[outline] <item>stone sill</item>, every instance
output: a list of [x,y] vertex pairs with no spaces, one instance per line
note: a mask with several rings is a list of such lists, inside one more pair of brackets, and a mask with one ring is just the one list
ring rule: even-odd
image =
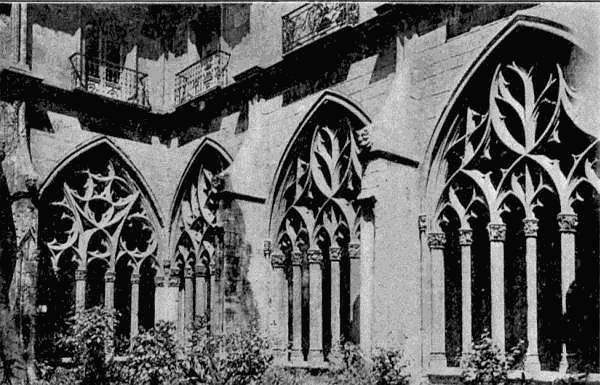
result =
[[[543,370],[535,373],[531,373],[521,370],[511,370],[508,374],[508,378],[511,382],[515,382],[524,380],[539,383],[556,383],[563,380],[566,383],[575,383],[596,384],[600,385],[600,373],[592,373],[585,375],[584,373],[576,374],[572,373],[566,374],[562,374],[556,371],[547,371]],[[463,369],[455,367],[448,367],[430,370],[427,374],[432,384],[462,383],[460,377]]]
[[330,363],[325,361],[290,361],[276,360],[275,365],[288,369],[295,369],[316,370],[320,370],[325,371],[330,369]]

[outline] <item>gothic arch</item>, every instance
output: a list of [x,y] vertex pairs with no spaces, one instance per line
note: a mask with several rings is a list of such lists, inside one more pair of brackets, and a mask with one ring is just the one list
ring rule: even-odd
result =
[[48,175],[39,186],[39,196],[43,199],[46,190],[60,173],[64,169],[74,162],[78,158],[84,154],[97,148],[104,146],[121,161],[127,166],[128,171],[142,191],[152,208],[154,214],[159,225],[163,226],[164,221],[161,212],[158,208],[156,197],[141,172],[124,152],[109,138],[105,136],[97,136],[81,144],[74,150],[60,161],[52,171]]
[[439,172],[439,161],[436,157],[444,149],[441,149],[446,143],[451,118],[457,107],[458,103],[465,92],[466,88],[486,64],[494,60],[493,55],[506,44],[509,39],[517,34],[532,31],[544,32],[562,39],[576,47],[585,50],[579,40],[567,27],[547,19],[523,14],[516,14],[499,33],[495,35],[469,67],[455,88],[440,115],[428,143],[423,164],[425,165],[424,174],[420,180],[420,190],[425,192],[424,198],[421,202],[421,211],[425,213],[432,210],[431,203],[427,200],[431,195],[432,182],[437,179],[432,173]]
[[[565,27],[544,19],[517,14],[486,47],[470,67],[453,92],[437,123],[428,145],[420,182],[422,216],[420,222],[424,296],[431,294],[431,302],[425,301],[422,316],[430,321],[428,355],[432,369],[456,364],[449,355],[456,351],[469,352],[473,340],[481,336],[478,332],[488,329],[494,342],[503,350],[520,339],[528,341],[525,368],[530,371],[571,369],[582,372],[581,361],[589,365],[592,360],[581,355],[580,348],[597,358],[598,337],[576,340],[583,329],[552,321],[558,319],[579,322],[597,312],[592,305],[576,314],[569,309],[571,292],[598,281],[583,277],[579,266],[582,260],[598,259],[598,250],[584,250],[579,234],[586,228],[597,229],[600,216],[594,196],[600,192],[599,160],[600,134],[590,123],[597,119],[597,97],[588,97],[598,89],[590,81],[598,62]],[[578,225],[578,215],[588,213],[586,226]],[[565,335],[559,337],[555,331],[560,328]],[[567,357],[579,354],[574,361]]]
[[363,172],[368,160],[369,147],[365,140],[370,119],[358,106],[339,94],[328,91],[321,95],[304,117],[287,144],[277,168],[269,196],[269,238],[275,252],[271,259],[277,284],[274,294],[276,298],[281,349],[284,359],[315,361],[324,360],[328,354],[338,348],[340,340],[359,342],[354,330],[360,316],[352,310],[358,308],[360,283],[359,273],[359,231],[353,231],[359,214],[356,200],[360,192]]
[[232,163],[232,158],[222,146],[212,139],[204,137],[201,141],[187,165],[177,187],[171,207],[169,218],[170,237],[168,263],[172,281],[179,286],[178,329],[181,333],[184,327],[191,327],[194,320],[203,317],[209,318],[212,328],[222,328],[223,311],[225,296],[222,272],[228,256],[223,250],[232,243],[228,234],[219,220],[223,201],[218,195],[222,188],[224,182],[220,175]]
[[186,166],[178,183],[169,211],[169,217],[172,222],[176,214],[177,206],[180,202],[183,191],[184,185],[191,172],[191,169],[199,162],[201,162],[204,156],[209,155],[207,152],[212,152],[220,157],[225,166],[223,169],[229,166],[233,161],[233,159],[227,150],[219,143],[213,139],[205,136],[201,140]]
[[306,131],[315,115],[321,109],[328,103],[334,104],[345,110],[350,115],[357,119],[358,125],[364,128],[370,124],[371,120],[361,107],[355,102],[341,93],[330,90],[325,90],[305,115],[295,130],[287,144],[279,162],[271,184],[269,195],[268,207],[270,207],[269,228],[270,239],[273,239],[277,235],[272,233],[279,229],[273,227],[279,225],[272,223],[272,215],[276,201],[276,194],[283,177],[282,174],[286,172],[284,168],[286,166],[285,162],[289,157],[299,137]]

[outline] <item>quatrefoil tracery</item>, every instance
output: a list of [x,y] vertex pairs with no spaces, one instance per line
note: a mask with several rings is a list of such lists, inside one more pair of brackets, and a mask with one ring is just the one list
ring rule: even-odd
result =
[[[154,256],[157,247],[156,230],[143,202],[142,195],[127,175],[123,172],[123,176],[117,174],[114,164],[109,161],[104,172],[93,172],[89,170],[77,171],[71,181],[64,182],[62,188],[62,199],[51,203],[50,208],[59,212],[60,221],[51,230],[53,238],[46,243],[49,250],[54,267],[58,268],[61,257],[73,258],[80,268],[85,268],[92,260],[99,259],[105,261],[112,271],[121,258],[128,258],[128,264],[132,267],[134,272],[138,272],[142,263],[149,258],[155,263]],[[77,183],[79,177],[84,181]]]

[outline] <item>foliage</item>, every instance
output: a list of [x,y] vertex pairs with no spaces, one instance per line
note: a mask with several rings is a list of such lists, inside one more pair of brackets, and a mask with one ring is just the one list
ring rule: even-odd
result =
[[260,385],[304,385],[310,382],[309,376],[306,372],[301,370],[287,369],[275,366],[272,366],[265,371],[258,383]]
[[171,384],[182,374],[178,360],[178,348],[175,337],[175,327],[173,323],[161,321],[153,328],[136,335],[133,339],[121,371],[124,379],[131,385],[150,385]]
[[111,352],[112,348],[112,341],[114,333],[114,325],[116,321],[116,316],[114,312],[106,310],[102,307],[94,307],[78,313],[70,320],[70,332],[63,338],[63,342],[73,354],[74,363],[77,368],[76,374],[82,385],[105,383],[109,383],[109,372],[110,360],[107,360],[107,353]]
[[462,378],[463,382],[468,385],[504,385],[507,381],[508,371],[521,365],[524,351],[522,342],[508,354],[503,353],[499,347],[492,342],[489,332],[485,331],[479,340],[473,344],[472,352],[465,356],[461,366],[463,367]]
[[238,328],[224,335],[217,335],[210,332],[203,322],[197,322],[189,332],[190,336],[188,342],[186,358],[184,362],[184,369],[188,377],[202,384],[219,385],[240,385],[256,383],[262,376],[272,362],[272,357],[267,340],[259,334],[255,322],[245,329]]
[[328,383],[331,385],[344,385],[342,384],[355,385],[374,384],[375,380],[371,370],[371,363],[366,359],[358,346],[350,343],[345,343],[338,352],[331,353],[329,358],[331,366],[331,378]]
[[43,363],[37,363],[37,367],[39,374],[38,380],[32,382],[33,385],[71,385],[77,383],[79,380],[77,372],[77,368],[69,368],[61,366],[48,365]]
[[408,371],[409,364],[405,359],[402,350],[392,349],[376,348],[372,357],[373,365],[373,369],[372,367],[376,385],[406,385],[409,383],[410,375]]

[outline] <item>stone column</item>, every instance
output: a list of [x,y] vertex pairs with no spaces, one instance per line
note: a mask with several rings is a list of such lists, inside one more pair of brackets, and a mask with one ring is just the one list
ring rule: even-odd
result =
[[463,356],[467,354],[471,351],[472,339],[472,299],[471,276],[471,258],[472,230],[470,229],[460,229],[459,241],[461,248],[461,282],[462,304],[462,352]]
[[421,325],[420,329],[421,339],[421,367],[425,369],[429,367],[429,358],[431,351],[430,345],[431,317],[431,254],[428,249],[427,240],[427,215],[420,215],[418,218],[418,223],[420,246],[420,285]]
[[291,361],[303,361],[304,359],[302,348],[302,268],[301,270],[302,257],[299,252],[294,252],[292,255],[292,330],[292,340]]
[[288,336],[289,338],[288,329],[288,288],[285,271],[285,257],[282,255],[271,255],[271,262],[273,269],[274,281],[273,300],[273,304],[276,313],[277,331],[277,344],[275,349],[278,354],[278,360],[287,361],[288,357]]
[[499,348],[503,353],[505,349],[505,327],[504,323],[505,319],[504,282],[504,245],[506,234],[506,225],[503,223],[489,223],[488,228],[490,247],[490,266],[491,288],[491,318],[492,340]]
[[220,311],[221,311],[219,299],[220,293],[219,287],[220,283],[220,270],[215,262],[211,262],[210,267],[210,302],[211,306],[210,323],[211,331],[214,333],[220,333]]
[[130,336],[133,337],[138,334],[138,319],[139,297],[139,287],[140,277],[139,273],[135,272],[131,274],[131,305],[130,328]]
[[169,303],[168,294],[165,285],[165,277],[161,275],[157,275],[155,278],[155,285],[156,289],[155,293],[155,307],[154,305],[155,313],[155,324],[159,321],[167,321],[169,318],[168,310],[169,308]]
[[322,269],[323,257],[321,251],[313,249],[308,251],[309,271],[309,302],[310,306],[309,314],[310,318],[309,331],[309,352],[308,361],[319,362],[324,361],[323,350],[323,311],[322,282],[323,276]]
[[206,322],[207,300],[207,277],[208,273],[207,268],[203,263],[199,263],[195,265],[196,297],[195,296],[196,318],[197,321],[203,318]]
[[76,312],[80,312],[85,310],[85,301],[86,279],[86,270],[82,269],[77,269],[75,272],[75,308]]
[[447,365],[445,346],[445,285],[444,262],[444,250],[446,238],[444,233],[428,233],[428,244],[430,249],[432,265],[432,314],[431,339],[430,368],[435,369],[445,368]]
[[527,218],[523,220],[524,228],[524,234],[526,238],[526,271],[527,315],[527,334],[528,346],[525,359],[525,367],[528,372],[536,372],[540,371],[540,364],[538,352],[538,322],[537,313],[538,309],[537,298],[537,244],[538,220],[534,218]]
[[[578,218],[576,214],[570,213],[560,213],[557,217],[561,242],[561,297],[562,313],[565,317],[567,310],[567,295],[570,285],[575,281],[575,234],[578,223]],[[562,346],[561,360],[559,366],[559,372],[566,373],[568,366],[568,358],[569,354],[565,341],[563,341]]]
[[341,296],[340,269],[340,247],[331,247],[329,253],[331,278],[330,276],[331,298],[331,309],[330,313],[331,321],[331,351],[334,352],[339,351],[340,347],[341,328],[340,323],[340,300]]
[[374,212],[375,198],[369,198],[361,201],[362,216],[360,222],[360,231],[361,235],[360,242],[360,316],[359,324],[360,332],[360,348],[369,356],[371,355],[372,345],[373,305],[373,284],[375,244],[375,223]]
[[107,270],[104,275],[105,289],[105,301],[104,305],[106,310],[113,310],[114,306],[114,292],[115,272],[113,271]]
[[194,271],[190,266],[186,266],[184,272],[185,287],[184,288],[184,328],[187,329],[191,328],[193,326],[194,314]]
[[164,305],[168,307],[167,312],[168,316],[167,320],[172,322],[176,325],[178,325],[178,307],[179,285],[179,275],[176,269],[171,272],[168,281],[168,286],[169,287],[165,288],[167,300]]

